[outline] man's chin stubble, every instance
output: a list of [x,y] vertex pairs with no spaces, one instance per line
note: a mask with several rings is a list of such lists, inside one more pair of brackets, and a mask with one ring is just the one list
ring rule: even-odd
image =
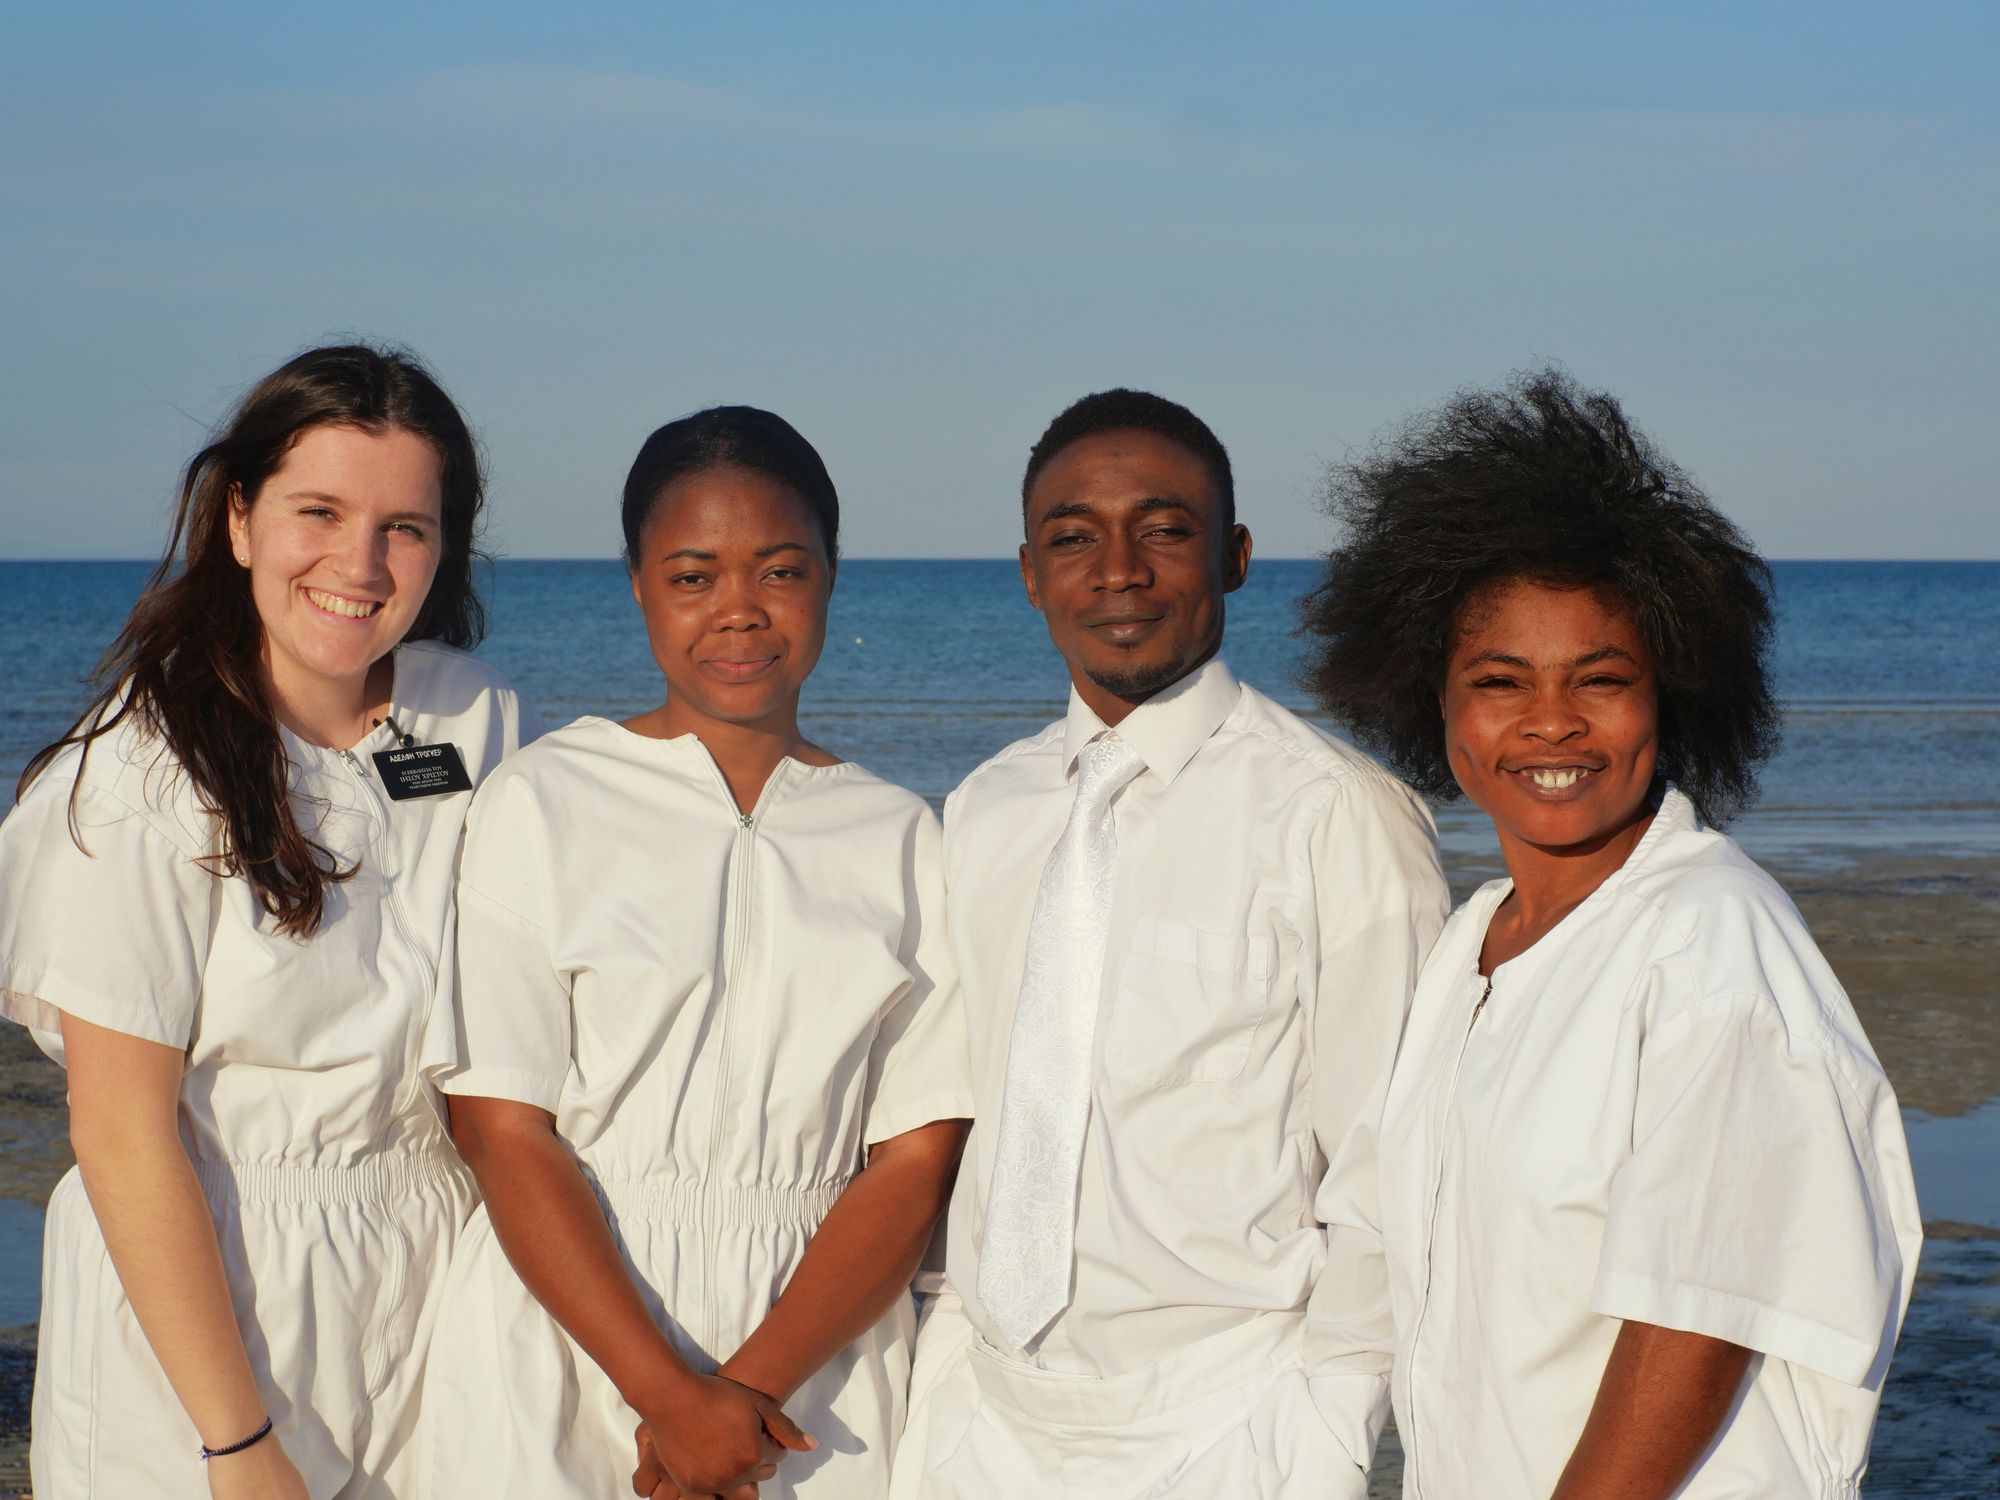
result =
[[1085,674],[1095,686],[1125,701],[1137,701],[1158,693],[1181,679],[1198,665],[1198,658],[1183,658],[1156,666],[1121,672],[1086,670]]

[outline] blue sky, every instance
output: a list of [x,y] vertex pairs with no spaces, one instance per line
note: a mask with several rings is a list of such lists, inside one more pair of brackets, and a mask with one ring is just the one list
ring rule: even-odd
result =
[[713,401],[749,401],[782,411],[820,446],[843,493],[852,556],[1004,556],[1017,538],[1014,489],[1028,444],[1068,399],[1114,382],[1157,388],[1202,412],[1236,456],[1241,508],[1266,555],[1305,555],[1325,540],[1313,496],[1319,467],[1450,392],[1550,358],[1611,391],[1773,556],[2000,557],[2000,493],[1986,460],[1999,388],[2000,6],[1960,5],[1344,6],[895,6],[467,5],[317,8],[85,4],[13,12],[0,91],[0,556],[145,556],[157,549],[176,468],[244,386],[298,347],[346,332],[409,343],[433,363],[480,430],[492,465],[492,541],[514,556],[613,555],[621,476],[652,426]]

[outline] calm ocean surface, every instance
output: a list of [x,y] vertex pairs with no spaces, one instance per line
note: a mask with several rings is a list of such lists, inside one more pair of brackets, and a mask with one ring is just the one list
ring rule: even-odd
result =
[[[1787,710],[1786,745],[1764,777],[1764,799],[1737,831],[1754,853],[1790,859],[1882,847],[1966,851],[2000,849],[2000,563],[1777,563],[1781,617],[1776,668]],[[1061,667],[1009,561],[851,561],[842,567],[825,656],[806,693],[807,731],[827,747],[935,800],[990,753],[1060,714],[1066,692]],[[620,716],[659,702],[660,685],[621,566],[614,562],[502,561],[489,592],[493,629],[480,654],[501,667],[553,724],[587,711]],[[14,686],[0,706],[0,764],[10,773],[59,730],[83,699],[79,680],[120,623],[147,571],[141,563],[0,563],[0,672]],[[1308,705],[1292,683],[1304,648],[1291,633],[1297,597],[1315,580],[1313,563],[1257,561],[1245,589],[1231,598],[1226,652],[1238,674],[1300,710]],[[1466,856],[1491,847],[1483,820],[1458,807],[1440,818],[1449,849]]]

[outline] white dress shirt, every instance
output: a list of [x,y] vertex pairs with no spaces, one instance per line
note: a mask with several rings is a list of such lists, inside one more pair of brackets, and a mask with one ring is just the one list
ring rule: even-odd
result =
[[1846,997],[1790,901],[1727,837],[1701,826],[1685,797],[1671,791],[1628,862],[1536,944],[1482,979],[1476,967],[1486,928],[1511,883],[1488,883],[1453,916],[1425,967],[1382,1128],[1382,1205],[1398,1328],[1394,1408],[1407,1459],[1406,1494],[1426,1500],[1547,1496],[1579,1438],[1623,1319],[1724,1338],[1755,1351],[1743,1394],[1679,1497],[1855,1496],[1883,1378],[1915,1273],[1922,1231],[1897,1104]]
[[[1374,762],[1238,682],[1218,658],[1134,710],[1116,728],[1147,766],[1117,797],[1115,885],[1076,1215],[1073,1296],[1023,1357],[1037,1369],[1094,1376],[1122,1375],[1266,1312],[1303,1311],[1315,1399],[1356,1461],[1365,1465],[1384,1408],[1392,1338],[1376,1202],[1376,1127],[1415,975],[1448,907],[1430,817],[1416,796]],[[980,766],[948,800],[944,822],[948,909],[971,1041],[977,1119],[950,1213],[948,1277],[981,1335],[1003,1345],[978,1302],[978,1253],[1030,915],[1042,869],[1070,810],[1078,752],[1107,726],[1073,694],[1066,718]]]

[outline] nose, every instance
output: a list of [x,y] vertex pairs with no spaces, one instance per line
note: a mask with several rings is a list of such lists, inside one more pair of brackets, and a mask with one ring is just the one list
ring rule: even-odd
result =
[[1107,534],[1094,553],[1094,587],[1109,592],[1124,592],[1131,589],[1148,587],[1153,581],[1153,571],[1139,547],[1121,531],[1114,530]]
[[751,585],[743,579],[725,578],[720,580],[712,597],[711,623],[714,628],[724,630],[751,630],[769,627],[770,617]]
[[339,551],[339,560],[344,580],[353,587],[371,588],[385,584],[389,575],[387,563],[390,538],[382,529],[371,526],[342,528],[344,533]]
[[1545,686],[1534,693],[1522,717],[1519,727],[1524,737],[1555,745],[1588,732],[1588,720],[1578,709],[1569,692],[1562,686]]

